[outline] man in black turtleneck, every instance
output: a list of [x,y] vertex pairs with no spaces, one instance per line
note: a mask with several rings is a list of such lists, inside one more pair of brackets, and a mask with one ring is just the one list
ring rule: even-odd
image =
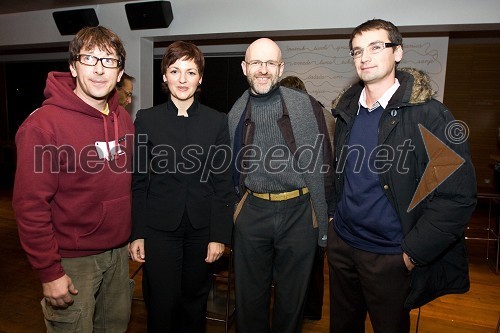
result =
[[[279,79],[283,73],[284,65],[278,45],[270,39],[263,38],[255,41],[248,47],[242,68],[250,87],[235,103],[229,114],[229,126],[233,149],[235,188],[240,198],[235,215],[234,246],[237,324],[239,333],[250,332],[300,332],[306,291],[317,244],[324,247],[326,243],[327,222],[327,198],[331,191],[331,148],[322,109],[316,100],[304,92],[279,86]],[[275,288],[272,323],[270,328],[268,304],[273,283]]]

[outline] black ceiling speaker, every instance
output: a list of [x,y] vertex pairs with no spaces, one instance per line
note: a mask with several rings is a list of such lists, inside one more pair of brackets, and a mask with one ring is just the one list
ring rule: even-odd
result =
[[168,28],[173,19],[173,14],[170,1],[150,1],[152,2],[129,3],[125,4],[125,9],[129,25],[131,30],[151,29],[164,28]]
[[89,26],[98,26],[99,22],[96,14],[94,8],[89,8],[85,9],[81,9],[64,11],[59,11],[53,12],[53,17],[55,21],[57,27],[61,35],[75,35],[81,28]]

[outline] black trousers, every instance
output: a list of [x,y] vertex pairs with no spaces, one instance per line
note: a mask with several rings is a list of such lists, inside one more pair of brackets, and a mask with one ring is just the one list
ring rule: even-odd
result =
[[[318,232],[312,225],[312,214],[309,193],[296,198],[284,201],[265,201],[249,194],[235,223],[234,236],[235,281],[237,333],[295,333],[301,331],[302,317],[309,278],[314,258]],[[269,320],[271,287],[274,280],[274,301],[271,325]]]
[[207,254],[207,247],[209,240],[209,228],[197,229],[192,228],[186,213],[184,213],[182,223],[176,231],[170,232],[156,231],[151,233],[145,241],[146,262],[144,266],[143,277],[143,290],[147,311],[147,332],[152,333],[205,333],[206,318],[206,307],[210,285],[210,265],[204,261]]
[[307,293],[304,314],[304,318],[320,320],[322,316],[323,299],[324,291],[324,267],[325,249],[319,246],[316,246],[316,250]]
[[408,333],[410,329],[410,323],[409,312],[404,309],[404,303],[409,291],[410,275],[404,262],[402,254],[377,254],[364,251],[351,247],[338,236],[333,227],[333,223],[330,223],[328,231],[328,241],[327,252],[330,276],[330,333],[364,333],[366,316],[368,312],[375,333]]

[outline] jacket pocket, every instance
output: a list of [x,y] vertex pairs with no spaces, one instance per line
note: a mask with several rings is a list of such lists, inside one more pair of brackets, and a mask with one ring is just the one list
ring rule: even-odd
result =
[[468,292],[470,285],[468,270],[468,265],[466,256],[464,240],[461,240],[451,249],[436,261],[428,265],[420,267],[416,267],[412,270],[411,279],[410,292],[405,302],[405,308],[409,310],[415,308],[422,306],[439,297],[448,294],[454,294]]
[[[81,309],[74,309],[70,307],[66,309],[62,310],[57,310],[47,303],[45,298],[41,300],[41,305],[48,333],[83,333],[82,321],[81,319],[82,313]],[[61,311],[64,311],[64,314],[61,314]]]
[[95,227],[90,231],[80,235],[77,242],[77,248],[81,250],[99,250],[113,248],[123,244],[128,240],[131,230],[131,199],[130,194],[116,199],[101,202],[101,212],[99,220]]

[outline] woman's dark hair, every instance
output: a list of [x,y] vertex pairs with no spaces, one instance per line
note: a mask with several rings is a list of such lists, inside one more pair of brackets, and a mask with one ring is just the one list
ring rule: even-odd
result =
[[[203,75],[205,64],[204,56],[200,49],[194,44],[190,42],[180,41],[175,41],[167,47],[164,53],[162,60],[161,67],[162,75],[166,74],[168,67],[175,63],[178,60],[193,60],[197,67],[199,73],[202,78]],[[162,87],[164,91],[168,92],[168,84],[164,82]],[[197,91],[199,93],[199,87]]]

